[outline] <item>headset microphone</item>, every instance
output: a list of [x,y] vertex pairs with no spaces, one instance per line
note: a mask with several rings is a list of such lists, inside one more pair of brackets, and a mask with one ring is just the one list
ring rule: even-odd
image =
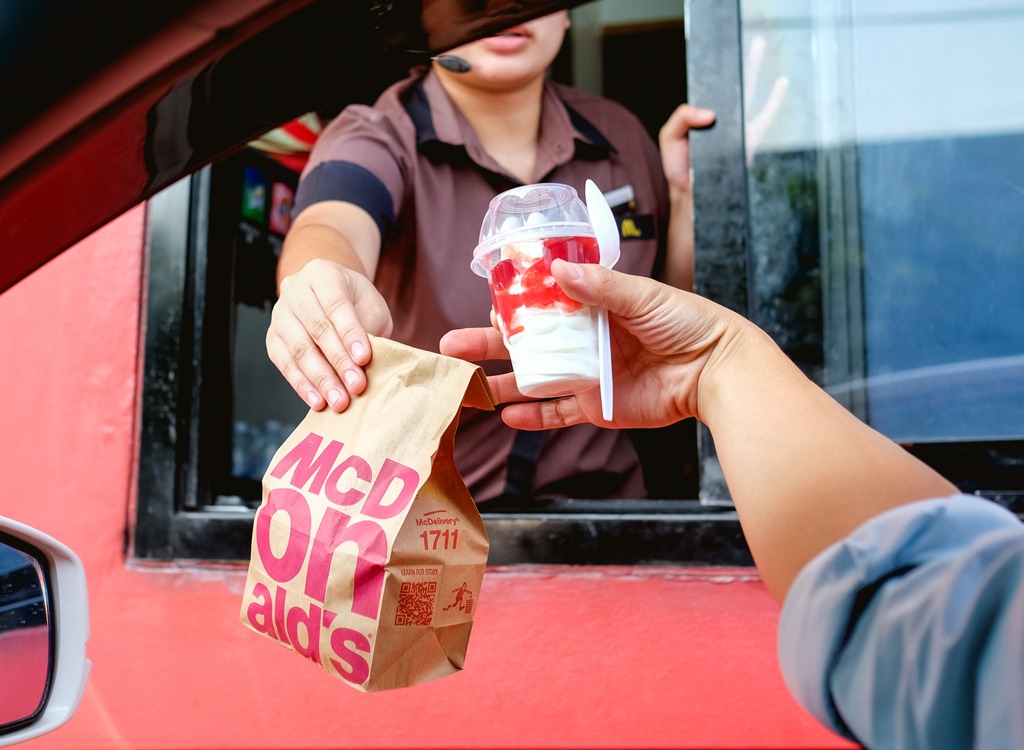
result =
[[468,61],[458,56],[446,54],[430,58],[447,70],[454,73],[465,73],[470,71],[472,67]]

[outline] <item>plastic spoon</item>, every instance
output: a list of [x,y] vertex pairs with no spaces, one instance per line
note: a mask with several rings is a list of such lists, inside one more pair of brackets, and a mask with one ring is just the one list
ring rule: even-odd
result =
[[[620,257],[619,236],[618,224],[603,194],[593,181],[588,179],[585,185],[586,204],[592,225],[594,229],[600,253],[600,264],[608,268],[613,267]],[[611,421],[613,417],[613,385],[610,343],[610,329],[607,309],[601,307],[598,311],[598,332],[599,380],[602,408],[602,416],[605,421]]]

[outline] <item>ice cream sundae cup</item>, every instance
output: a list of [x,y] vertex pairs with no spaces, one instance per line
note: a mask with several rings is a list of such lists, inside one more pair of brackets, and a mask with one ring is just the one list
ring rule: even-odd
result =
[[551,274],[551,263],[556,257],[575,263],[599,263],[600,253],[586,207],[571,186],[547,183],[522,186],[500,194],[491,201],[481,227],[479,242],[473,253],[472,271],[488,279],[497,322],[510,355],[518,389],[525,395],[544,398],[565,395],[599,383],[597,309],[572,300],[559,288]]

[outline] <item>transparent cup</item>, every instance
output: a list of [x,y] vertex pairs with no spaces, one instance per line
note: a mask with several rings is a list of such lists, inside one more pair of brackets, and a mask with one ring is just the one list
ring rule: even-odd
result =
[[599,384],[600,368],[598,352],[598,310],[567,297],[551,276],[551,261],[558,258],[577,263],[598,263],[601,255],[587,209],[572,186],[545,183],[522,186],[505,192],[492,199],[481,227],[479,242],[474,251],[471,269],[488,280],[498,325],[510,354],[518,389],[525,395],[539,398],[561,396]]

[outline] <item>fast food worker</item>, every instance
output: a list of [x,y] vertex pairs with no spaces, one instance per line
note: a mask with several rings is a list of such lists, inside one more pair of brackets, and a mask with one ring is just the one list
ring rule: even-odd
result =
[[[452,56],[417,69],[385,91],[373,106],[349,105],[321,134],[301,175],[292,222],[278,265],[278,295],[267,336],[268,355],[299,396],[313,408],[341,411],[366,387],[363,367],[371,357],[367,332],[434,352],[447,330],[488,324],[491,302],[486,282],[470,271],[470,261],[490,199],[522,183],[555,182],[572,185],[582,198],[586,179],[629,199],[616,209],[631,222],[617,270],[658,278],[681,288],[692,287],[692,235],[687,130],[711,124],[714,114],[682,104],[661,129],[661,152],[635,116],[618,104],[550,81],[545,73],[559,51],[571,20],[562,10],[450,51]],[[646,498],[639,457],[628,434],[584,425],[549,433],[520,432],[503,425],[499,414],[466,409],[455,440],[456,463],[475,500],[515,502],[559,498]]]

